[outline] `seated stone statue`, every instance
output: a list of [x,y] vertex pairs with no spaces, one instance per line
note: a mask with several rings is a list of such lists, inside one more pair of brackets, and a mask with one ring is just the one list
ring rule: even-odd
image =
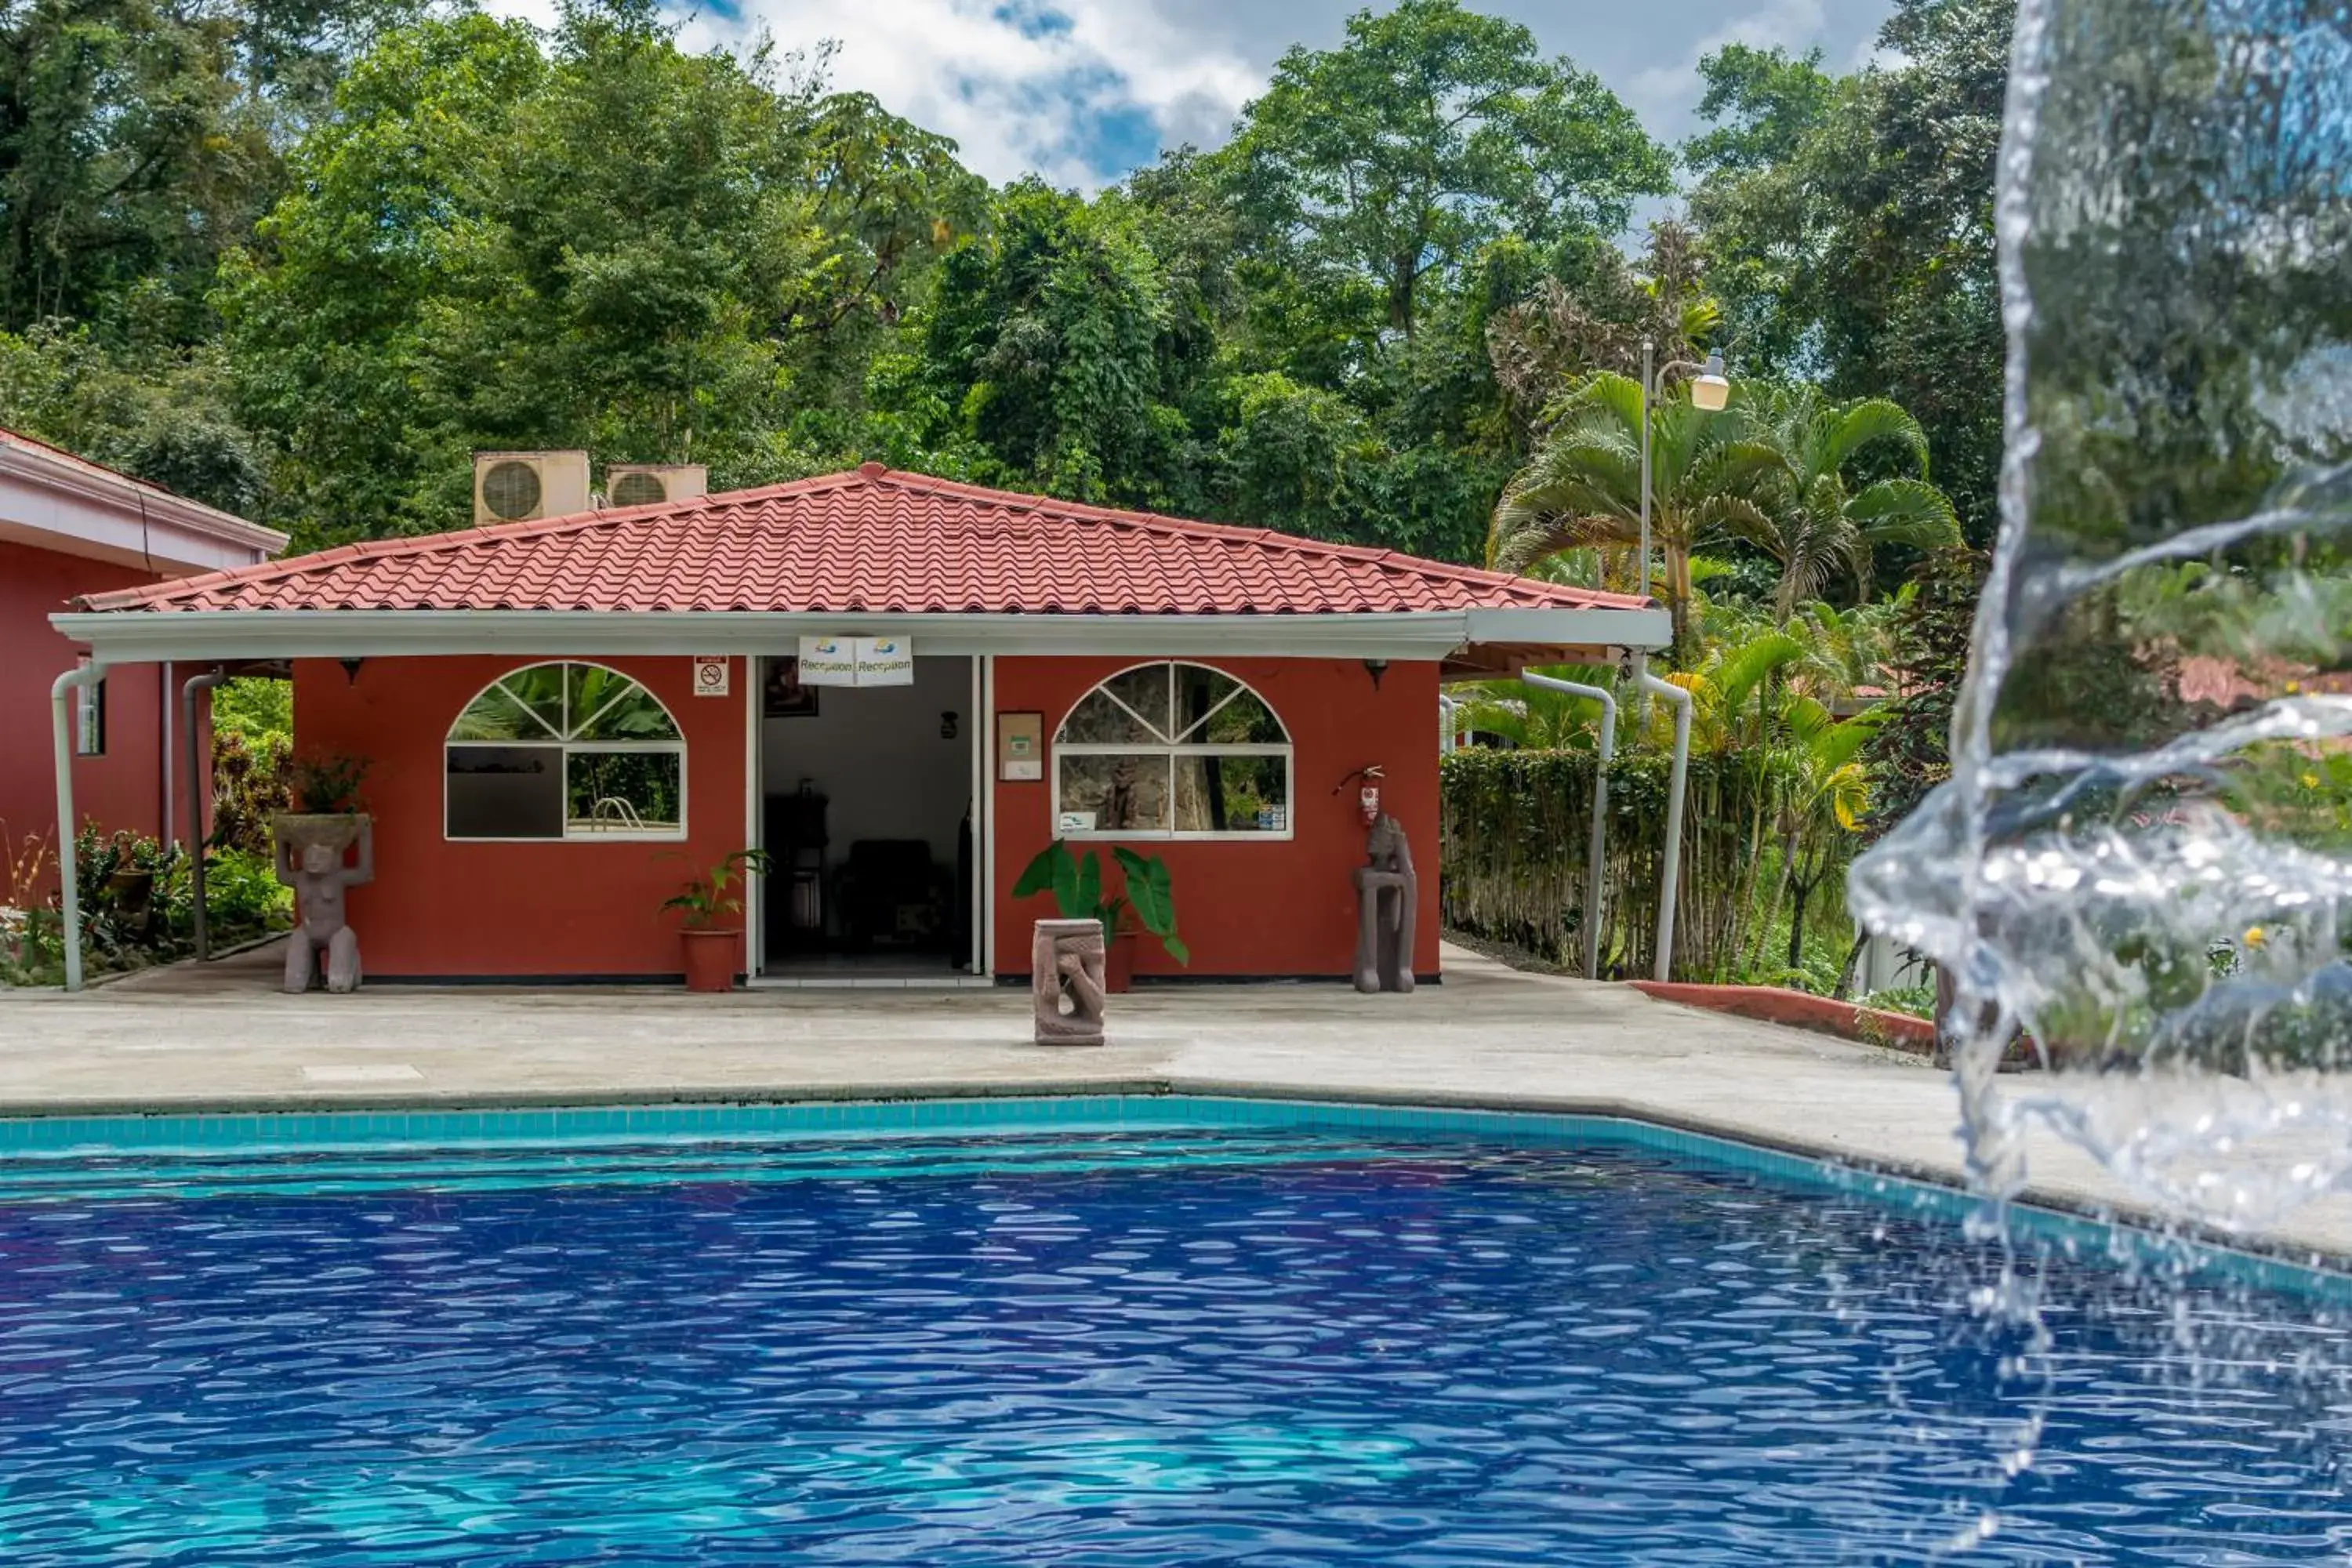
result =
[[329,992],[343,994],[357,989],[362,977],[357,937],[347,922],[345,889],[373,880],[372,825],[362,818],[358,827],[356,864],[347,864],[342,845],[314,839],[302,844],[296,859],[296,846],[281,836],[276,845],[276,879],[295,889],[298,921],[289,942],[283,988],[289,994],[308,992],[316,974],[318,949],[326,949],[325,983]]

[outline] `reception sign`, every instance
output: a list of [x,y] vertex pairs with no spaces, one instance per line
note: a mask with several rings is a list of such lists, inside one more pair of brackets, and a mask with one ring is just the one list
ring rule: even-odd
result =
[[905,686],[914,683],[912,640],[898,637],[865,637],[819,636],[801,637],[798,662],[799,681],[805,686],[866,687]]

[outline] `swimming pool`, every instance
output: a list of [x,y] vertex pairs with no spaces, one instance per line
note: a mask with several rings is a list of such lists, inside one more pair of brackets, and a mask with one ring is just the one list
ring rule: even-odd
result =
[[[2050,1354],[1969,1312],[1991,1260],[1959,1237],[1950,1196],[1630,1122],[1202,1100],[1113,1099],[1041,1102],[0,1122],[0,1563],[406,1563],[1698,1564],[1907,1562],[1994,1526],[1954,1562],[2315,1563],[2352,1550],[2351,1430],[2336,1281],[2225,1263],[2176,1296],[2147,1260],[2119,1268],[2105,1231],[2052,1216],[2029,1226],[2020,1266],[2045,1276]],[[2039,1419],[2033,1467],[2005,1479],[2000,1460]]]

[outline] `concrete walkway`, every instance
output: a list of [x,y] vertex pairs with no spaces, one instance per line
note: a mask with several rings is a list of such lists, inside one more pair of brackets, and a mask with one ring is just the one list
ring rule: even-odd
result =
[[[1915,1058],[1823,1037],[1654,1002],[1629,987],[1517,973],[1459,948],[1445,951],[1446,984],[1406,996],[1361,997],[1339,986],[1200,986],[1148,990],[1116,1000],[1111,1045],[1097,1049],[1045,1049],[1029,1043],[1027,991],[769,991],[706,997],[652,988],[370,987],[351,997],[286,997],[271,989],[280,958],[271,947],[198,969],[187,964],[117,981],[83,994],[0,991],[0,1116],[80,1111],[857,1098],[1114,1089],[1273,1094],[1580,1110],[1640,1117],[1869,1165],[1960,1179],[1955,1092],[1947,1077]],[[2033,1193],[2073,1206],[2134,1205],[2134,1196],[2086,1157],[2045,1133],[2028,1144]],[[2352,1199],[2309,1206],[2277,1241],[2352,1257]]]

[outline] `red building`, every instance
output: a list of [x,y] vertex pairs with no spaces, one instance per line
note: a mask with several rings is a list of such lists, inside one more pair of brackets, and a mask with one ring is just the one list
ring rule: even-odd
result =
[[[1050,904],[1011,896],[1024,865],[1057,836],[1081,852],[1123,845],[1166,859],[1195,977],[1340,977],[1349,973],[1368,773],[1421,860],[1417,969],[1436,970],[1437,698],[1441,671],[1498,670],[1663,645],[1667,616],[1644,601],[1340,545],[980,489],[873,466],[778,487],[342,548],[189,581],[95,595],[58,624],[110,665],[290,659],[298,744],[366,757],[377,876],[350,896],[369,979],[652,979],[680,973],[676,921],[658,908],[688,872],[748,845],[768,848],[775,868],[754,889],[738,968],[757,981],[875,982],[1025,974],[1028,923]],[[1148,942],[1139,973],[1180,972]]]
[[[48,618],[77,597],[133,588],[262,562],[285,545],[285,536],[7,431],[0,431],[0,710],[12,741],[0,748],[0,822],[11,845],[56,834],[57,780],[50,747],[38,740],[52,731],[51,683],[79,662],[85,648],[53,627]],[[78,816],[83,820],[170,839],[187,828],[187,791],[174,785],[174,761],[185,749],[171,743],[177,706],[171,699],[175,671],[169,662],[126,667],[79,694],[69,718],[69,748]]]

